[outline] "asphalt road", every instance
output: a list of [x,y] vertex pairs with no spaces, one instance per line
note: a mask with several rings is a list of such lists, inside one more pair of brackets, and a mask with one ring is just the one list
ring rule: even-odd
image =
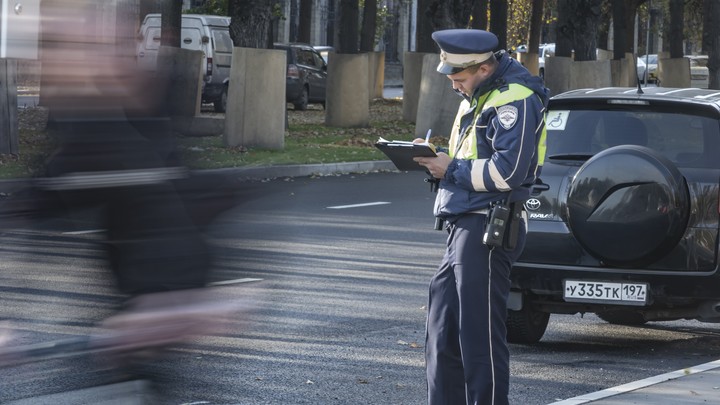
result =
[[[215,281],[257,278],[263,281],[226,285],[220,295],[254,297],[254,309],[238,315],[235,322],[222,335],[202,338],[173,350],[169,357],[152,365],[146,372],[161,379],[165,403],[252,404],[421,404],[425,402],[423,347],[427,284],[443,252],[445,233],[432,230],[433,221],[430,213],[434,196],[420,173],[378,173],[274,180],[249,184],[254,196],[227,214],[208,234],[216,256]],[[720,343],[718,326],[690,321],[657,323],[641,328],[611,326],[592,316],[554,316],[543,340],[534,346],[512,345],[511,404],[540,405],[717,359]],[[7,320],[16,331],[13,342],[27,344],[83,336],[118,303],[102,259],[101,236],[92,222],[51,221],[0,233],[0,320]],[[77,356],[0,369],[0,401],[81,388],[106,379],[103,360]]]

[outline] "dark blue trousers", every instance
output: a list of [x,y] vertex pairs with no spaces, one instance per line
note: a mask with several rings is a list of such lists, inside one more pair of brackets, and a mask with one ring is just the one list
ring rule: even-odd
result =
[[510,268],[524,247],[526,226],[522,221],[520,227],[520,235],[516,249],[510,252],[502,248],[491,249],[482,242],[486,216],[477,214],[466,214],[448,226],[447,250],[437,272],[430,282],[426,336],[426,358],[428,393],[428,404],[433,405],[501,405],[508,404],[509,378],[509,351],[506,340],[507,299],[510,287],[509,274]]

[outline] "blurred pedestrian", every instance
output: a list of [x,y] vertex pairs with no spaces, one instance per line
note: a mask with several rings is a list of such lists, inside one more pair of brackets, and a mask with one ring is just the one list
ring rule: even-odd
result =
[[[217,180],[204,178],[198,181],[182,164],[174,145],[171,121],[166,108],[169,79],[141,71],[136,67],[134,49],[136,34],[134,23],[138,19],[129,8],[99,0],[44,0],[41,9],[42,46],[41,51],[42,72],[41,91],[43,105],[49,109],[48,130],[55,144],[39,177],[33,180],[34,192],[30,196],[43,198],[42,214],[51,215],[61,212],[91,208],[97,213],[107,238],[103,241],[116,284],[126,300],[118,313],[101,322],[102,330],[90,342],[98,349],[128,353],[142,349],[164,347],[195,334],[203,334],[234,307],[230,302],[217,302],[207,288],[211,266],[210,250],[203,235],[203,227],[218,214],[234,204],[234,198]],[[213,197],[212,206],[197,207],[207,195]]]

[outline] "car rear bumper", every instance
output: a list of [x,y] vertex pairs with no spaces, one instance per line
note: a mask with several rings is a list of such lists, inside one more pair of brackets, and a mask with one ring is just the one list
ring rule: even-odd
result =
[[523,263],[519,262],[514,265],[510,275],[512,289],[531,293],[536,296],[544,297],[550,300],[564,301],[564,280],[593,281],[620,283],[647,283],[648,289],[648,296],[647,305],[664,307],[682,305],[694,302],[714,300],[720,300],[720,273],[717,268],[707,272],[694,272],[647,270],[638,270],[632,271],[625,268],[606,268],[602,269],[578,266],[563,266]]
[[294,79],[288,78],[286,81],[286,99],[288,102],[292,102],[300,98],[302,94],[303,88],[303,82],[299,79]]
[[202,102],[213,102],[219,100],[221,96],[224,89],[225,85],[221,83],[218,84],[214,83],[204,83],[202,91]]

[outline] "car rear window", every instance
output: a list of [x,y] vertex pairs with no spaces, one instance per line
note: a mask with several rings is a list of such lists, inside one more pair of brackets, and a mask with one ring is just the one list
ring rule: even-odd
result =
[[233,43],[228,30],[224,29],[212,29],[212,34],[216,52],[225,53],[232,53]]
[[680,167],[693,167],[716,168],[720,167],[717,153],[720,149],[720,125],[718,120],[704,116],[668,112],[613,110],[573,110],[551,109],[547,117],[547,155],[550,159],[565,156],[590,156],[611,147],[624,144],[632,144],[646,146],[660,152]]
[[148,28],[145,39],[145,49],[150,50],[158,50],[160,46],[161,40],[161,28]]
[[297,63],[302,65],[309,66],[315,66],[316,63],[313,54],[313,52],[306,50],[302,49],[297,51]]

